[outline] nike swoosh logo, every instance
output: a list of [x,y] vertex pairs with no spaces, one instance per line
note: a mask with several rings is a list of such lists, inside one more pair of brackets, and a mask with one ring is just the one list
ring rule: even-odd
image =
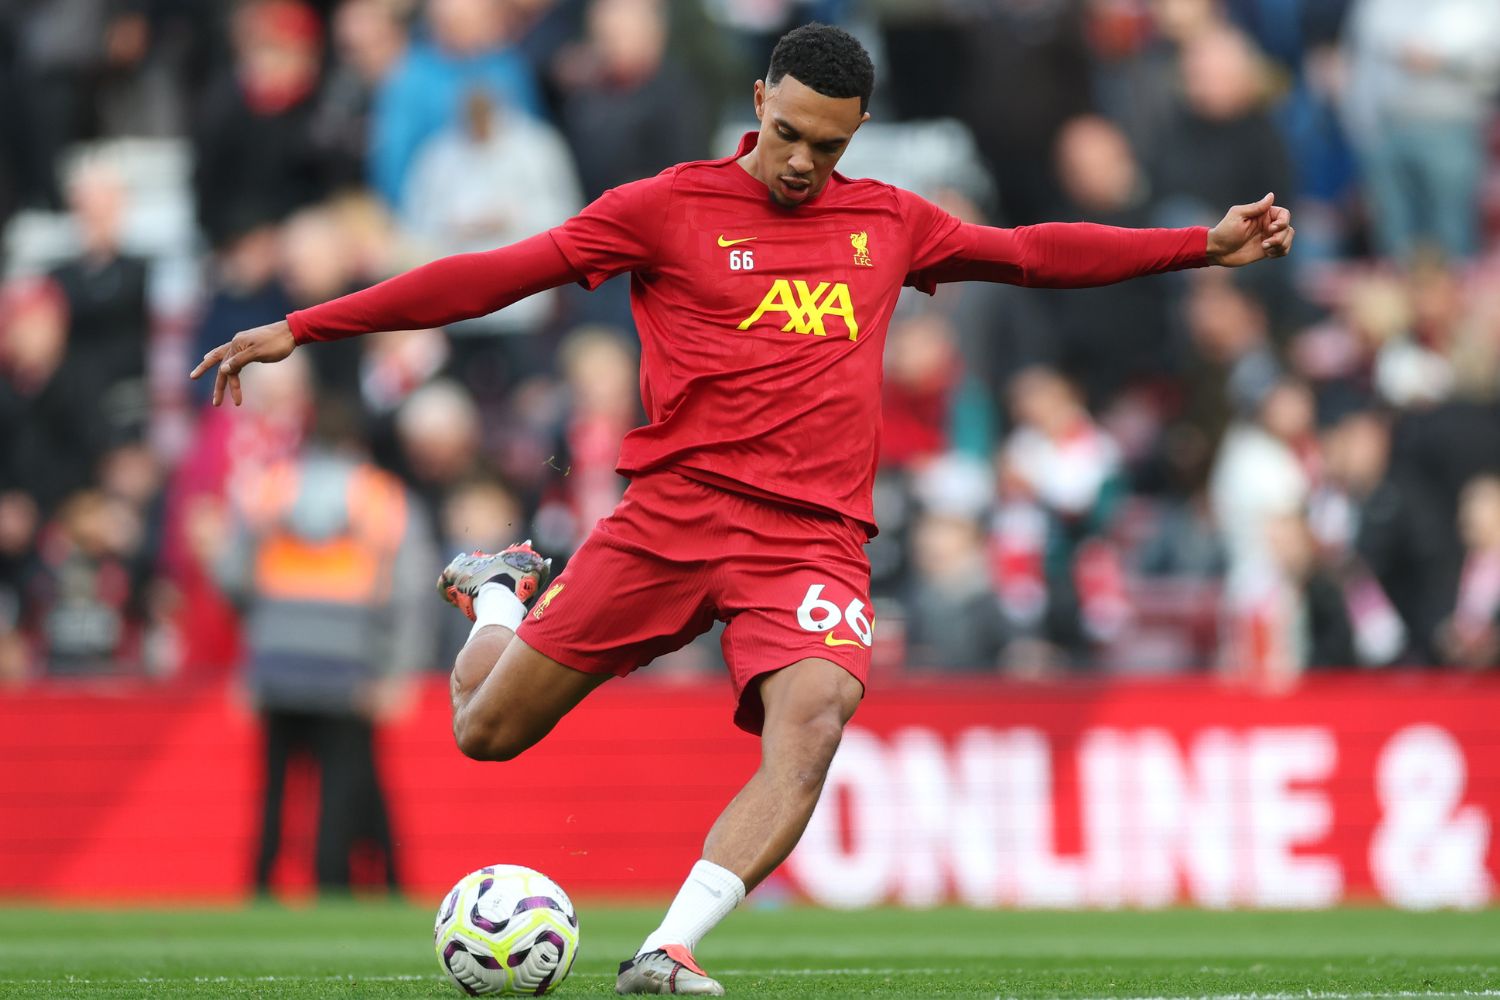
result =
[[756,240],[756,237],[752,237],[729,240],[722,234],[720,234],[717,241],[720,247],[727,248],[742,243]]
[[830,632],[825,635],[825,646],[834,647],[844,645],[856,645],[860,644],[858,640],[838,639]]
[[721,898],[723,894],[723,890],[714,887],[700,879],[695,878],[694,881],[716,898]]

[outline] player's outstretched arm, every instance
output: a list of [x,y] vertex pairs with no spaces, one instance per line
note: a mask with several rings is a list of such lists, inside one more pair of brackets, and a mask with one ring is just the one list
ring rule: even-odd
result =
[[240,332],[230,341],[207,352],[190,374],[190,378],[197,379],[217,365],[212,401],[214,406],[220,406],[227,389],[236,407],[242,403],[242,393],[239,373],[244,366],[252,362],[273,363],[282,360],[291,354],[297,345],[287,320],[281,320],[276,322]]
[[243,402],[238,375],[246,363],[280,361],[297,346],[312,341],[334,340],[381,331],[433,328],[490,313],[538,292],[572,282],[582,277],[566,259],[549,231],[492,251],[455,255],[428,263],[371,287],[289,315],[285,320],[239,333],[229,342],[209,352],[190,375],[195,379],[218,364],[213,403],[221,405],[226,387],[236,406]]
[[1221,266],[1237,267],[1264,259],[1281,257],[1289,253],[1295,235],[1289,209],[1275,205],[1275,193],[1269,193],[1255,203],[1232,206],[1225,217],[1207,235],[1207,254],[1210,262]]
[[1141,276],[1210,265],[1237,266],[1288,254],[1294,237],[1289,210],[1275,205],[1272,193],[1252,204],[1234,206],[1215,227],[1131,229],[1085,222],[1046,223],[1009,229],[957,222],[916,195],[905,195],[909,227],[917,234],[942,232],[918,254],[906,283],[929,292],[942,282],[977,280],[1047,288],[1079,288],[1105,285]]

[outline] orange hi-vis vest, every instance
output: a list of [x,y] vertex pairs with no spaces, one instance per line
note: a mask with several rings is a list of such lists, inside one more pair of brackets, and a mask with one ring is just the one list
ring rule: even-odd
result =
[[392,565],[406,528],[407,502],[404,488],[394,476],[370,465],[360,465],[349,478],[344,499],[347,516],[345,529],[338,535],[316,541],[302,537],[287,528],[286,519],[297,499],[301,473],[296,462],[284,462],[272,467],[259,479],[244,512],[261,539],[254,556],[254,590],[259,599],[319,602],[371,606],[384,603],[390,595]]

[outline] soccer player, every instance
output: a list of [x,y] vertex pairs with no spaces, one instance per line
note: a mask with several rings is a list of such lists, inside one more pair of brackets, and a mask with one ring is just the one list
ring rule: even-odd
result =
[[610,191],[557,229],[496,250],[441,259],[372,287],[248,331],[205,355],[192,377],[216,368],[213,402],[241,401],[240,372],[247,363],[280,361],[300,345],[389,329],[436,327],[495,310],[533,293],[575,280],[588,288],[630,271],[632,309],[642,345],[641,392],[649,422],[625,437],[617,469],[631,481],[614,514],[600,520],[560,577],[548,587],[549,566],[527,545],[454,559],[438,586],[477,623],[452,672],[453,730],[460,750],[477,759],[509,760],[534,744],[593,689],[691,641],[718,619],[727,622],[722,642],[736,697],[735,723],[762,738],[761,766],[711,827],[702,853],[660,925],[620,969],[617,992],[723,994],[691,955],[698,942],[790,853],[810,818],[842,731],[862,698],[873,638],[864,543],[875,531],[871,498],[880,423],[879,388],[885,331],[903,284],[931,292],[940,281],[984,280],[1045,287],[1082,287],[1208,264],[1235,266],[1286,254],[1294,240],[1289,213],[1270,196],[1232,208],[1213,229],[1127,230],[1088,224],[1052,224],[1009,230],[962,223],[916,195],[877,181],[844,178],[833,169],[867,115],[874,69],[859,43],[838,28],[810,24],[784,35],[753,95],[758,127],[725,159],[682,164]]

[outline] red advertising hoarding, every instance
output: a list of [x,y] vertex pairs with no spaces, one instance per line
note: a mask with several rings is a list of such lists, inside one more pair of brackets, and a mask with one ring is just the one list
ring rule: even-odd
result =
[[[1485,905],[1493,899],[1500,859],[1493,828],[1500,806],[1500,678],[1394,674],[1314,677],[1287,696],[1263,697],[1226,688],[1208,679],[1035,685],[987,681],[912,683],[875,688],[850,727],[816,816],[776,885],[825,905],[965,903],[988,906],[1217,906],[1314,907],[1361,899],[1414,908]],[[697,858],[709,823],[758,763],[758,743],[732,727],[727,683],[615,682],[598,691],[534,750],[503,765],[468,762],[451,745],[445,684],[436,678],[423,687],[412,711],[381,733],[381,764],[391,795],[401,877],[414,895],[437,895],[463,873],[488,862],[522,863],[544,870],[580,896],[665,896]],[[0,896],[68,901],[236,899],[248,892],[260,783],[256,720],[222,689],[175,692],[133,687],[52,687],[0,696]],[[307,882],[307,863],[293,859],[279,875],[293,889]],[[288,840],[295,854],[308,840],[293,809]]]

